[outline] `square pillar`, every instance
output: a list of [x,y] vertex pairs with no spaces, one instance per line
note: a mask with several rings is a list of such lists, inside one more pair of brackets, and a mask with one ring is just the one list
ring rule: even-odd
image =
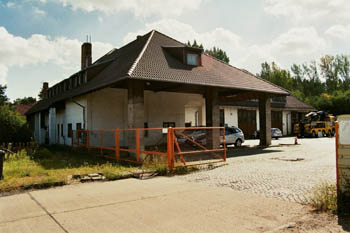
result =
[[[137,80],[128,80],[128,128],[144,128],[145,117],[144,100],[144,82]],[[128,146],[131,150],[136,148],[136,131],[132,131],[128,133]],[[142,151],[144,147],[143,138],[144,133],[142,131],[139,136],[140,138],[140,148]]]
[[[206,120],[206,126],[209,127],[219,127],[220,125],[220,113],[218,101],[218,92],[217,88],[212,87],[208,87],[206,90],[205,98]],[[208,130],[207,144],[207,148],[210,149],[216,149],[220,147],[220,130]]]
[[58,143],[56,141],[56,108],[50,108],[49,111],[48,127],[49,133],[49,144],[54,144]]
[[260,145],[263,146],[267,146],[271,145],[271,107],[270,98],[267,96],[262,96],[260,97],[259,98],[259,113],[260,133]]

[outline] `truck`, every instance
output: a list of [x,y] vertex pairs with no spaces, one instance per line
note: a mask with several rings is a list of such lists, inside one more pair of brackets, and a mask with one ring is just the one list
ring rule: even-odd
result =
[[316,112],[311,112],[305,115],[305,119],[297,124],[294,125],[294,132],[296,136],[301,137],[323,137],[328,136],[330,137],[335,135],[335,118],[334,116],[323,111],[320,111]]

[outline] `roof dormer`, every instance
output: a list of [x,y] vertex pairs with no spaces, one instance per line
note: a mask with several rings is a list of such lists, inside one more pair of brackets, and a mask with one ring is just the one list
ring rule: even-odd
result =
[[191,66],[201,66],[202,64],[201,60],[201,56],[203,52],[203,49],[199,48],[195,48],[186,46],[163,46],[163,50],[164,49],[171,55],[184,64]]

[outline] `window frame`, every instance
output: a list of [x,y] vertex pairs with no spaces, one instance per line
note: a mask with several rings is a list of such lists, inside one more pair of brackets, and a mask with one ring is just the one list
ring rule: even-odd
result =
[[[199,55],[195,53],[187,53],[186,56],[186,64],[192,66],[198,66],[198,63]],[[192,56],[193,57],[195,57],[195,62],[193,63],[191,63],[188,61],[192,60],[188,58]]]

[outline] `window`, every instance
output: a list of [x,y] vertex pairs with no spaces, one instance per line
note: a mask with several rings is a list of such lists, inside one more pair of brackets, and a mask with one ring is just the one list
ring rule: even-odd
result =
[[174,127],[175,127],[175,122],[163,122],[163,128]]
[[[148,137],[148,131],[150,130],[144,130],[144,137]],[[148,122],[145,122],[144,124],[144,128],[147,129],[148,127]]]
[[61,124],[61,136],[63,137],[64,136],[63,133],[63,124]]
[[76,129],[79,130],[83,129],[82,128],[82,124],[81,123],[77,123],[76,125]]
[[198,56],[199,55],[195,54],[188,53],[187,56],[187,64],[190,65],[197,66],[198,64]]
[[67,127],[68,131],[67,134],[70,139],[72,136],[72,125],[70,122],[68,125],[68,129]]
[[59,139],[60,135],[60,126],[61,125],[57,124],[57,137],[58,135],[57,139]]
[[42,129],[45,129],[46,128],[45,119],[45,114],[46,113],[42,112],[40,114],[40,125]]

